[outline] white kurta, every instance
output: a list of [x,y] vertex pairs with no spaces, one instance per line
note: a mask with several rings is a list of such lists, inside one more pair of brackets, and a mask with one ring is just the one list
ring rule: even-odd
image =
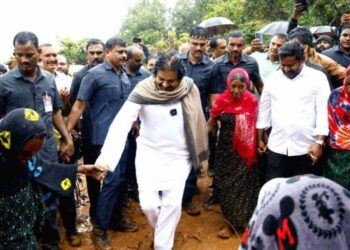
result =
[[123,151],[127,136],[133,122],[139,117],[141,123],[140,134],[137,140],[137,149],[135,162],[136,168],[136,173],[139,190],[168,190],[184,184],[190,171],[191,167],[190,155],[187,147],[184,128],[184,124],[182,108],[180,102],[158,105],[141,105],[126,101],[111,125],[100,155],[95,163],[102,163],[107,164],[110,170],[113,171],[118,162]]

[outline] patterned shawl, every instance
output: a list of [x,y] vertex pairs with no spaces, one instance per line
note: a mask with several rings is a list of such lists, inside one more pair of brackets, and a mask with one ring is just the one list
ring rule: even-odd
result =
[[[328,105],[328,117],[330,129],[330,134],[328,142],[331,148],[337,149],[350,150],[350,98],[347,93],[345,84],[337,89],[333,90],[329,98]],[[345,75],[344,84],[346,79],[350,77],[350,65],[346,71]]]

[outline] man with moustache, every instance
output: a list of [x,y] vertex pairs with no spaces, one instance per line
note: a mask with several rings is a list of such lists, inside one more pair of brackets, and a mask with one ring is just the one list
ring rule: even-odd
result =
[[62,112],[65,116],[68,114],[69,106],[69,89],[71,88],[72,78],[68,76],[61,72],[57,71],[58,62],[57,57],[58,55],[56,50],[53,46],[52,44],[46,43],[39,46],[40,50],[41,48],[40,57],[41,67],[55,76],[55,80],[57,89],[59,91],[61,98],[63,102],[63,107]]
[[[263,53],[256,51],[251,54],[252,57],[255,58],[259,66],[260,75],[264,83],[266,79],[272,72],[278,71],[279,67],[280,67],[279,62],[278,52],[280,48],[288,39],[286,35],[282,34],[277,34],[272,37],[272,38],[270,42],[269,49],[267,53]],[[251,47],[254,48],[254,46]]]
[[70,66],[66,57],[63,55],[58,54],[57,57],[57,69],[56,69],[57,71],[62,73],[68,76],[69,76],[69,66]]
[[[57,129],[62,136],[59,153],[60,158],[67,159],[73,154],[74,150],[73,142],[66,128],[61,112],[62,104],[57,90],[54,76],[38,66],[41,50],[39,47],[38,38],[33,32],[24,31],[16,34],[13,41],[14,51],[14,55],[17,62],[17,66],[7,74],[0,78],[0,117],[17,108],[27,107],[37,111],[45,122],[47,129],[47,135],[45,144],[43,148],[39,153],[41,157],[51,162],[57,162],[58,158],[57,149],[53,137],[53,126]],[[45,219],[41,237],[42,249],[59,249],[58,245],[59,241],[59,234],[56,221],[57,207],[56,203],[57,197],[53,191],[43,188],[43,193],[45,197]]]
[[226,80],[229,73],[232,69],[240,67],[246,70],[250,78],[259,94],[261,94],[263,86],[263,83],[260,76],[259,71],[259,67],[255,59],[250,56],[246,55],[242,52],[244,48],[245,43],[245,39],[243,34],[238,31],[233,31],[229,36],[227,51],[224,55],[216,59],[215,62],[217,63],[218,67],[219,80],[221,92],[223,92],[226,88]]
[[211,38],[209,42],[209,51],[210,57],[213,61],[214,60],[219,57],[226,53],[227,49],[227,42],[224,37],[220,36],[215,36]]
[[322,35],[317,38],[315,46],[318,53],[320,53],[333,47],[335,43],[333,38],[327,35]]
[[[310,173],[312,173],[316,170],[312,167],[323,154],[323,147],[325,138],[328,134],[328,123],[327,102],[330,91],[329,85],[326,76],[321,72],[304,65],[305,58],[303,46],[299,42],[293,41],[284,44],[279,50],[280,66],[281,69],[273,73],[267,78],[262,94],[259,105],[259,112],[257,124],[258,134],[258,152],[262,153],[268,151],[267,158],[266,181],[279,177],[288,177]],[[270,127],[272,128],[267,144],[265,143],[264,134],[265,129]]]
[[[103,41],[99,39],[93,38],[88,40],[86,47],[86,56],[88,64],[74,75],[70,91],[71,106],[76,99],[83,79],[90,69],[102,63],[103,63],[105,55],[105,45]],[[95,149],[91,142],[91,123],[89,103],[86,103],[86,107],[83,113],[79,124],[76,127],[78,131],[79,128],[81,132],[82,146],[82,150],[83,160],[85,164],[93,164],[96,158],[95,153]],[[92,221],[94,221],[96,217],[96,210],[97,198],[100,191],[100,183],[92,177],[86,176],[88,195],[89,195],[90,205],[89,214]]]
[[[96,160],[99,155],[110,125],[130,93],[131,86],[123,67],[126,61],[127,51],[126,44],[121,38],[112,37],[106,42],[105,49],[106,58],[103,63],[89,70],[82,81],[77,98],[73,106],[67,121],[67,125],[68,131],[71,131],[85,110],[87,103],[89,104],[91,117],[91,143],[94,149],[93,156]],[[103,185],[97,199],[96,217],[94,222],[93,239],[98,249],[111,249],[107,234],[107,230],[110,225],[112,212],[118,210],[118,221],[114,223],[114,228],[123,231],[129,231],[135,228],[135,225],[130,223],[123,218],[121,213],[123,193],[121,192],[125,180],[122,178],[125,172],[126,164],[127,142],[125,148],[115,172],[109,172],[103,181]]]
[[322,54],[328,56],[339,64],[346,68],[350,65],[350,24],[346,24],[341,27],[341,32],[339,38],[339,45],[330,49],[322,51]]
[[[63,102],[63,107],[62,111],[63,115],[68,114],[69,104],[69,91],[71,84],[72,79],[68,76],[61,72],[57,71],[58,59],[58,55],[55,48],[50,44],[46,43],[39,46],[40,50],[41,48],[40,57],[41,67],[45,70],[49,72],[54,75],[57,88],[60,94],[61,98]],[[61,216],[64,227],[66,231],[66,237],[68,242],[71,246],[76,247],[81,245],[81,240],[78,235],[76,228],[76,205],[73,193],[69,196],[59,196],[59,212]],[[60,143],[60,135],[57,130],[53,129],[54,137],[57,145],[61,144]],[[77,158],[74,154],[69,163],[77,163]]]
[[[189,47],[189,51],[180,55],[180,57],[185,67],[185,76],[192,78],[199,90],[201,99],[202,109],[207,120],[209,117],[209,110],[215,100],[215,97],[219,94],[220,90],[217,84],[216,73],[216,64],[205,54],[208,42],[208,33],[203,27],[197,27],[190,32]],[[183,206],[189,215],[199,215],[201,210],[191,201],[197,189],[197,177],[199,173],[197,169],[192,169],[190,174],[186,182],[185,190],[183,200]],[[215,141],[209,139],[211,155],[215,150]],[[209,156],[212,160],[213,155]]]

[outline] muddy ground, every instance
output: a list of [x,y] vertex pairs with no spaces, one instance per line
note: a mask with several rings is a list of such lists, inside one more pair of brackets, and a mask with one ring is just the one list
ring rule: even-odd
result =
[[[205,249],[212,250],[222,250],[237,249],[239,245],[240,239],[242,232],[238,232],[238,235],[234,235],[230,238],[225,240],[217,237],[218,231],[225,225],[225,221],[223,217],[219,205],[212,206],[208,209],[203,206],[204,201],[207,200],[210,194],[208,187],[211,183],[211,178],[206,175],[200,177],[198,183],[200,190],[200,194],[195,196],[194,201],[201,207],[201,214],[198,216],[189,216],[186,212],[182,211],[182,216],[177,228],[175,239],[174,250],[201,250]],[[138,203],[130,200],[130,208],[125,210],[125,217],[130,218],[138,224],[139,228],[137,232],[128,233],[109,230],[109,236],[114,250],[123,250],[132,249],[147,250],[151,249],[152,229],[148,224],[147,220],[142,211]],[[70,247],[65,240],[62,226],[60,226],[61,236],[61,249],[68,250],[78,249],[85,250],[95,249],[91,240],[90,232],[81,233],[83,243],[81,247],[75,248]],[[88,208],[88,202],[82,208],[83,214],[87,214]],[[88,230],[85,223],[85,227],[80,225],[80,230]]]

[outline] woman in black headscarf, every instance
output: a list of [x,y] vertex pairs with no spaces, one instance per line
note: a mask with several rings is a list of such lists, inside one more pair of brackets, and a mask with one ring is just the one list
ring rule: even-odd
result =
[[38,183],[64,195],[73,191],[77,172],[92,175],[97,178],[102,178],[105,172],[91,165],[69,165],[53,163],[41,159],[39,151],[45,143],[46,131],[46,127],[44,123],[37,112],[33,110],[21,108],[8,113],[0,122],[0,249],[24,249],[29,250],[38,248],[36,238],[34,232],[34,228],[38,228],[43,215],[44,209],[43,196],[37,184]]

